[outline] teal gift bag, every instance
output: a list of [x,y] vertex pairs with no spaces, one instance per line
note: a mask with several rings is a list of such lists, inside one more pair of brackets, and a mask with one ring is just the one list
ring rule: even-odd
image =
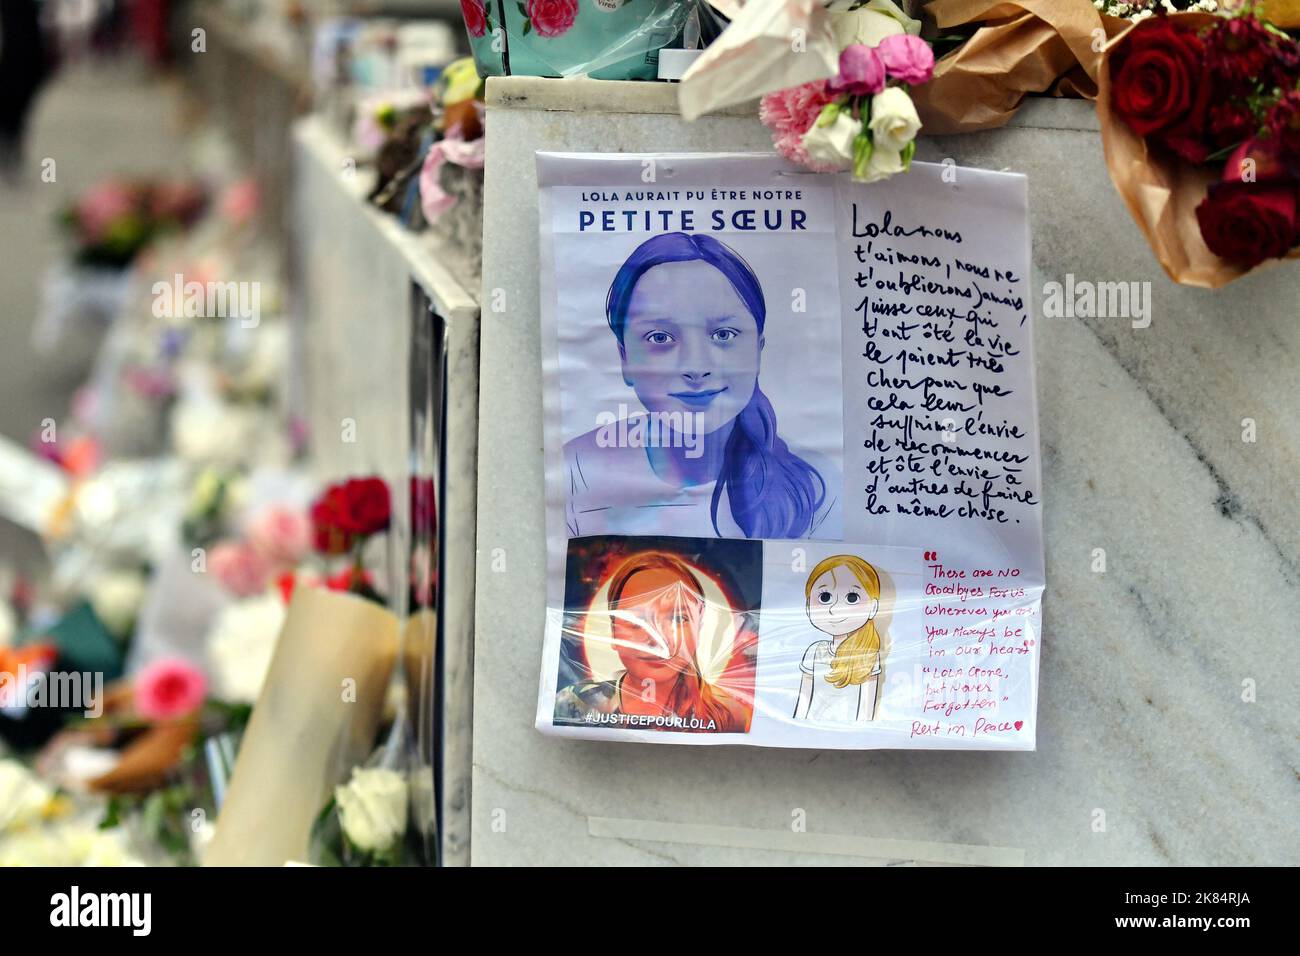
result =
[[674,43],[696,4],[696,0],[460,0],[473,53],[480,76],[523,75],[558,77],[587,74],[599,79],[656,80],[659,50]]

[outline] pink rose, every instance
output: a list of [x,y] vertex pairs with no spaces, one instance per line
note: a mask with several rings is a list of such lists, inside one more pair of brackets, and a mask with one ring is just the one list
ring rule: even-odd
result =
[[928,82],[932,77],[934,65],[934,56],[930,45],[919,37],[904,34],[885,37],[876,48],[889,77],[911,85],[918,85]]
[[296,566],[310,551],[312,540],[312,525],[306,514],[300,511],[284,507],[271,507],[262,512],[249,525],[246,530],[248,542],[267,562],[278,568]]
[[876,48],[869,47],[864,44],[851,44],[840,53],[838,75],[830,81],[829,88],[836,93],[847,93],[857,96],[875,95],[883,90],[886,79],[886,67]]
[[260,552],[250,544],[242,541],[224,541],[213,546],[208,557],[209,566],[223,586],[234,595],[246,597],[258,594],[266,588],[271,572],[270,565]]
[[486,31],[486,19],[485,10],[482,0],[459,0],[468,31],[472,37],[483,37]]
[[527,0],[527,15],[534,29],[540,37],[556,37],[562,35],[572,27],[578,12],[578,0]]
[[135,708],[139,715],[149,720],[162,721],[184,717],[198,710],[204,700],[207,682],[202,672],[187,662],[179,659],[163,659],[148,665],[139,671],[134,682],[134,698]]
[[76,206],[76,219],[82,235],[87,242],[93,243],[101,241],[115,222],[130,215],[135,211],[137,197],[129,185],[111,179],[94,186],[79,199]]

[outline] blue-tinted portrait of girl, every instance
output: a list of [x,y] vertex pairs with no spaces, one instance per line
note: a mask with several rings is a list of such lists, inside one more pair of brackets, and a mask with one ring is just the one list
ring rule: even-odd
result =
[[779,430],[777,412],[760,386],[768,309],[761,282],[749,264],[733,249],[711,236],[678,232],[657,235],[641,243],[616,271],[606,299],[611,361],[617,361],[629,393],[626,404],[565,445],[569,534],[658,534],[760,538],[839,537],[840,476],[833,462],[795,447]]

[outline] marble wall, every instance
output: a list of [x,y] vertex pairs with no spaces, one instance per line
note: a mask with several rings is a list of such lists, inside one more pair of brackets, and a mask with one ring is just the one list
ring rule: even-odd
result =
[[[1216,292],[1179,287],[1165,278],[1109,181],[1090,104],[1036,100],[1006,130],[921,141],[918,159],[1024,172],[1029,176],[1038,311],[1036,336],[1047,554],[1037,753],[829,752],[639,745],[554,739],[533,729],[545,605],[535,151],[766,150],[768,133],[742,110],[684,125],[672,112],[672,87],[513,78],[490,80],[483,291],[505,290],[506,311],[485,314],[482,325],[472,858],[478,864],[968,862],[1047,864],[1279,864],[1300,862],[1300,724],[1288,613],[1300,598],[1300,529],[1296,513],[1300,269],[1284,265]],[[1134,329],[1129,319],[1041,318],[1041,289],[1071,273],[1077,280],[1150,282],[1150,327]],[[505,569],[492,567],[493,549],[504,549]],[[1242,440],[1247,418],[1254,423],[1254,441]],[[808,832],[791,832],[800,810]]]

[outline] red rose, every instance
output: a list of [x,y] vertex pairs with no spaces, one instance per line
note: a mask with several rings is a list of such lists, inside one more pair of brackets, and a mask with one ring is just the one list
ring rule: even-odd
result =
[[1135,133],[1163,144],[1185,159],[1199,164],[1211,151],[1203,140],[1210,96],[1210,81],[1204,62],[1203,44],[1194,31],[1170,19],[1160,18],[1145,21],[1133,30],[1126,41],[1115,53],[1112,68],[1113,73],[1112,104],[1117,113]]
[[1267,127],[1283,162],[1294,172],[1300,174],[1300,90],[1292,90],[1281,97],[1271,109],[1267,117]]
[[1209,121],[1209,136],[1214,145],[1220,149],[1236,145],[1251,137],[1258,125],[1252,112],[1247,106],[1234,101],[1218,103],[1211,107]]
[[309,514],[312,524],[314,550],[324,554],[345,554],[351,551],[355,541],[355,534],[351,528],[347,502],[343,486],[335,485],[329,487],[311,506]]
[[1225,180],[1211,186],[1208,196],[1197,208],[1196,213],[1202,236],[1208,248],[1218,256],[1249,268],[1267,259],[1284,257],[1300,238],[1297,222],[1297,182],[1285,174],[1272,146],[1251,140],[1234,152],[1225,165]]
[[572,27],[578,12],[578,0],[527,0],[527,13],[534,30],[542,37],[556,37],[562,35]]
[[391,511],[388,487],[382,479],[372,477],[348,480],[342,487],[346,506],[346,528],[360,536],[366,536],[385,530],[390,523]]
[[459,0],[463,15],[469,34],[474,37],[483,37],[486,31],[486,15],[483,0]]

